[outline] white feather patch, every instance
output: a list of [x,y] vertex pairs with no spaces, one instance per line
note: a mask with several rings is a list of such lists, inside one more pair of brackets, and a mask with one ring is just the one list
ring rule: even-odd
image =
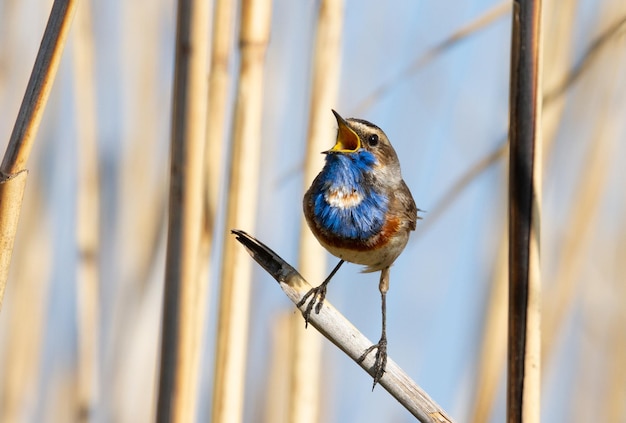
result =
[[324,193],[324,197],[326,201],[330,206],[344,209],[354,207],[358,205],[362,202],[363,198],[359,191],[346,189],[344,186],[339,188],[330,189]]

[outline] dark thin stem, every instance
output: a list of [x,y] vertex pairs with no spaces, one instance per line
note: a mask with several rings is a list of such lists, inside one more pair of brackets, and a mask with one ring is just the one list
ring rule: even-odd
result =
[[538,405],[532,403],[539,390],[538,383],[530,372],[536,371],[527,364],[538,341],[528,338],[538,336],[529,325],[529,319],[534,311],[530,309],[531,284],[533,259],[531,250],[533,239],[538,242],[536,204],[537,189],[534,172],[536,165],[535,158],[542,145],[536,145],[540,121],[540,77],[539,60],[541,0],[515,0],[513,11],[511,62],[510,113],[510,162],[509,185],[509,314],[507,419],[509,423],[526,423],[536,421]]

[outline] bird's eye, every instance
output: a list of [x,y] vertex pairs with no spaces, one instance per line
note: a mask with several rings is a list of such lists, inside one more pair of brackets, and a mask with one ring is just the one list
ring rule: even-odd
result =
[[377,134],[370,134],[368,138],[368,142],[370,146],[375,146],[378,144],[379,140],[379,138]]

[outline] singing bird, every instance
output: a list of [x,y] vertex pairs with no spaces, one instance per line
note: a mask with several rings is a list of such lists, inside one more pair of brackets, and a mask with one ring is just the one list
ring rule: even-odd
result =
[[297,306],[302,307],[310,297],[304,313],[306,325],[314,308],[319,313],[326,295],[327,285],[345,261],[366,266],[362,272],[381,272],[379,286],[382,304],[382,333],[379,342],[365,350],[359,359],[359,363],[376,348],[373,388],[384,375],[387,360],[386,313],[386,296],[389,286],[390,267],[405,248],[411,231],[415,230],[419,210],[416,206],[410,191],[403,179],[397,154],[383,131],[368,121],[352,118],[346,120],[333,110],[338,126],[335,146],[325,152],[325,165],[303,197],[303,210],[308,225],[320,244],[340,260],[328,277],[318,286],[307,292]]

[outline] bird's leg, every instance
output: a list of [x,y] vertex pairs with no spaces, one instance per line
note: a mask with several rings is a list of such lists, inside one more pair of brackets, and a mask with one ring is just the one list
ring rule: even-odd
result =
[[374,373],[373,390],[382,377],[385,371],[387,360],[387,349],[386,326],[386,296],[389,286],[389,278],[390,268],[386,267],[381,272],[381,276],[379,286],[379,290],[381,294],[382,322],[382,332],[381,337],[378,343],[371,346],[359,357],[358,362],[362,362],[366,357],[370,353],[375,349],[377,350],[374,364],[372,368]]
[[316,314],[319,314],[326,295],[327,285],[344,262],[342,258],[324,281],[318,286],[313,288],[307,292],[297,304],[299,309],[307,300],[310,296],[312,296],[303,314],[305,321],[305,328],[308,327],[308,321],[314,306]]

